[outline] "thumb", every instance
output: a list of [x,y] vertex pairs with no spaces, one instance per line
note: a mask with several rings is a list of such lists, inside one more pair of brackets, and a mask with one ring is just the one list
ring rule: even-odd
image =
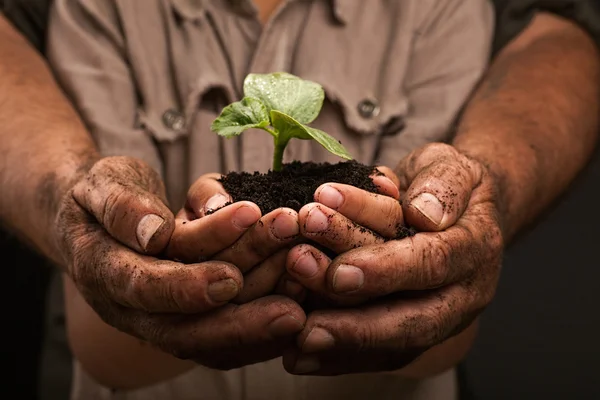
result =
[[145,254],[155,255],[163,251],[168,244],[174,228],[174,216],[165,203],[164,187],[158,174],[150,167],[140,161],[126,157],[109,157],[98,161],[83,179],[76,184],[73,189],[73,196],[76,202],[93,216],[111,236],[132,249]]
[[408,156],[399,167],[403,174],[403,180],[408,186],[403,199],[404,218],[409,225],[420,231],[442,231],[455,224],[462,215],[467,207],[474,189],[480,183],[482,174],[480,166],[463,155],[451,146],[437,143],[428,145]]

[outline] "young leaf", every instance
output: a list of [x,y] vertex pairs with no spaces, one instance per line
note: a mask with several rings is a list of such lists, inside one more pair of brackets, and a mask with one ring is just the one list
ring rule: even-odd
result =
[[272,110],[276,110],[288,115],[297,121],[303,124],[308,124],[314,121],[318,115],[322,107],[324,99],[324,89],[317,83],[305,80],[291,74],[279,72],[270,74],[249,74],[244,81],[244,92],[245,96],[253,97],[259,99],[266,107],[269,114]]
[[320,144],[330,152],[342,158],[350,160],[353,158],[341,143],[333,137],[322,131],[305,125],[299,122],[290,116],[276,110],[271,110],[271,117],[272,125],[279,134],[277,139],[278,143],[285,145],[291,138],[295,138],[305,140],[309,140],[313,139]]
[[269,115],[265,106],[260,100],[250,97],[244,97],[241,101],[233,103],[224,108],[218,118],[214,120],[211,126],[211,130],[224,137],[230,137],[239,135],[244,131],[251,128],[266,128],[269,124]]

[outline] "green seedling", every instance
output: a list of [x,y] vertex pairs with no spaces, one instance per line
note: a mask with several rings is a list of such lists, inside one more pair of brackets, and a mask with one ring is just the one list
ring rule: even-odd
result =
[[223,109],[220,115],[211,125],[211,130],[221,136],[228,138],[234,137],[251,128],[261,129],[271,134],[274,140],[274,152],[272,170],[281,171],[284,150],[291,139],[314,140],[330,152],[344,159],[351,160],[351,156],[340,142],[323,131],[307,126],[316,119],[321,110],[325,96],[323,88],[318,84],[287,73],[280,73],[266,74],[249,74],[244,81],[244,97],[241,101],[230,104]]

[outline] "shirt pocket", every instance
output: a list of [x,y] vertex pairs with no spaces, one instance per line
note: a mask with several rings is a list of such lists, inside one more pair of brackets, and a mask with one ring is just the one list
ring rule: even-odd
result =
[[314,126],[325,131],[341,141],[355,159],[360,162],[367,164],[373,164],[377,163],[381,150],[382,138],[396,136],[400,134],[403,129],[407,106],[406,100],[400,96],[387,96],[366,84],[361,84],[357,80],[351,87],[338,79],[323,78],[312,78],[323,86],[325,93],[325,102],[319,118],[315,121]]

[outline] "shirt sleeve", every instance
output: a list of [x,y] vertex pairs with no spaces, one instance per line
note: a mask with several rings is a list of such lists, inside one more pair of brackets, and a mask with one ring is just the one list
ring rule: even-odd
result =
[[536,11],[544,11],[556,14],[571,20],[587,31],[594,39],[600,47],[600,0],[493,0],[496,10],[496,31],[494,43],[494,53],[501,49],[522,30],[526,27]]
[[44,48],[49,8],[52,0],[0,0],[0,9],[4,15],[21,33],[25,35],[34,46],[39,50],[43,52]]
[[127,56],[126,39],[122,32],[119,17],[117,2],[102,0],[54,0],[50,13],[48,29],[47,57],[58,81],[81,115],[103,156],[125,155],[143,160],[160,172],[162,168],[161,158],[153,139],[140,124],[138,114],[140,103],[133,73]]

